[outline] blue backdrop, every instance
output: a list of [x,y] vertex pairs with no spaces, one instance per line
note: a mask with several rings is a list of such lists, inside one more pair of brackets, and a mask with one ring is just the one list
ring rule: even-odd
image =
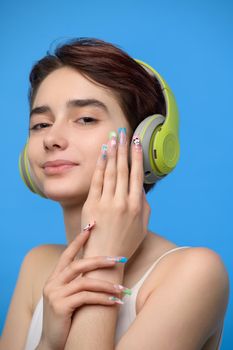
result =
[[[232,238],[233,229],[232,220],[233,173],[232,138],[233,119],[231,108],[233,97],[232,86],[233,72],[232,68],[233,56],[232,42],[233,26],[233,1],[205,1],[201,0],[157,1],[118,0],[114,2],[106,1],[60,1],[42,0],[37,2],[0,0],[0,31],[1,35],[0,56],[0,100],[1,122],[0,154],[1,158],[1,218],[0,222],[1,242],[0,267],[0,332],[2,329],[23,257],[32,247],[46,243],[64,243],[65,239],[62,212],[58,204],[41,198],[31,193],[25,186],[20,178],[18,170],[18,157],[27,137],[29,107],[27,102],[28,76],[32,65],[44,55],[53,42],[80,36],[92,36],[115,43],[133,56],[146,61],[155,67],[167,81],[175,93],[180,111],[180,133],[181,155],[177,168],[147,196],[152,209],[150,228],[179,245],[204,246],[214,250],[221,256],[228,270],[231,281],[233,277]],[[232,349],[233,310],[231,296],[225,322],[222,349]]]

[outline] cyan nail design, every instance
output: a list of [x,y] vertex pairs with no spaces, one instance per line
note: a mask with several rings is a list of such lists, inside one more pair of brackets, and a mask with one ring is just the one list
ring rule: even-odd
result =
[[124,127],[122,128],[118,128],[118,133],[120,136],[120,132],[123,131],[126,136],[126,128]]
[[125,145],[126,141],[126,128],[118,128],[118,140],[120,145]]
[[128,261],[128,259],[127,258],[122,256],[118,257],[109,257],[111,256],[107,257],[107,260],[111,260],[112,262],[112,260],[117,262],[124,263]]
[[108,146],[105,144],[103,144],[101,149],[101,153],[102,159],[106,159],[107,155],[107,150]]
[[125,257],[119,257],[117,261],[117,262],[124,263],[125,263],[129,260]]

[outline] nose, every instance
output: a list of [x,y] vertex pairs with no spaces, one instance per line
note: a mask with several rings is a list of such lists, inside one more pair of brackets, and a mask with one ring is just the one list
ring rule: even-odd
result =
[[68,141],[66,137],[65,138],[64,128],[56,126],[55,127],[55,123],[51,126],[50,126],[48,131],[44,137],[43,142],[43,144],[45,151],[62,150],[63,150],[67,147],[68,143]]

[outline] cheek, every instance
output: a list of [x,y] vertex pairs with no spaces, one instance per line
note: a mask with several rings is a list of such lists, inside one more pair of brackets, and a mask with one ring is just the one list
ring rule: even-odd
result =
[[103,144],[107,144],[108,140],[108,132],[107,132],[103,135],[92,135],[89,139],[85,141],[85,154],[88,159],[88,161],[92,162],[94,161],[96,162],[98,158],[101,154],[101,149]]
[[92,146],[87,154],[86,162],[87,166],[92,173],[95,169],[98,158],[101,154],[101,145],[96,145],[94,148],[92,144]]

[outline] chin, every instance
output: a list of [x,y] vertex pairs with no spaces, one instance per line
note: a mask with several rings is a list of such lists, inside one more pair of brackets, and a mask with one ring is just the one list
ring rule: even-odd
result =
[[63,182],[59,181],[57,184],[54,182],[49,184],[45,182],[43,188],[43,192],[49,200],[50,199],[57,202],[61,203],[61,205],[66,204],[64,205],[73,204],[78,204],[83,203],[84,198],[88,197],[87,196],[88,190],[88,186],[85,186],[85,184],[81,183],[74,188],[74,185],[71,185],[70,180],[68,185],[64,180]]

